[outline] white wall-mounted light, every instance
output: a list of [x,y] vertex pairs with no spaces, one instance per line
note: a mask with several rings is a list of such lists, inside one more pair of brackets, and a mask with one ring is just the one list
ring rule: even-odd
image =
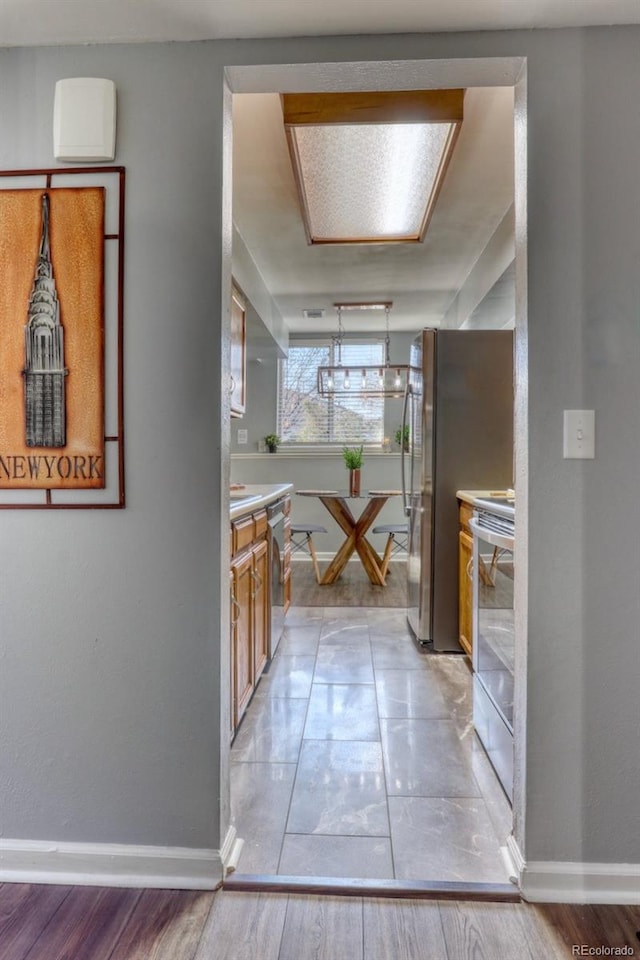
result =
[[54,101],[54,155],[57,160],[83,162],[113,161],[115,156],[116,110],[116,89],[113,81],[99,78],[68,78],[56,82]]

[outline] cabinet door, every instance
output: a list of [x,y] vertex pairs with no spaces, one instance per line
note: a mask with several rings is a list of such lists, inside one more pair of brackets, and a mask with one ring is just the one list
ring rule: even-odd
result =
[[460,531],[459,536],[459,642],[467,654],[471,657],[473,640],[472,635],[472,607],[473,601],[472,578],[473,539],[466,531]]
[[231,307],[231,356],[230,360],[231,388],[231,417],[241,417],[245,414],[246,402],[246,309],[244,301],[238,291],[233,288]]
[[232,658],[233,665],[234,707],[234,727],[236,727],[243,715],[254,688],[254,674],[252,636],[253,602],[252,598],[253,586],[253,555],[249,551],[235,560],[232,566],[233,579],[234,617]]
[[230,662],[230,682],[229,717],[230,735],[233,739],[235,729],[235,632],[240,609],[235,597],[234,586],[234,578],[233,569],[230,569],[229,576],[230,600],[230,652],[229,656]]
[[253,564],[252,574],[253,586],[252,592],[253,614],[253,647],[254,669],[254,683],[257,683],[267,661],[268,649],[269,613],[269,593],[268,589],[269,581],[268,546],[266,539],[256,545],[252,550]]

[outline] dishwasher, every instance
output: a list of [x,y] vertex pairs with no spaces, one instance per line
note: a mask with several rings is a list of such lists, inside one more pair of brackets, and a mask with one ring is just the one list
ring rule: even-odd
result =
[[283,498],[267,506],[269,557],[270,585],[270,634],[268,654],[269,660],[273,657],[283,633],[285,616],[284,607],[284,558],[285,536],[285,506],[286,500]]
[[470,523],[474,537],[473,558],[473,721],[476,732],[510,801],[513,795],[513,725],[515,657],[514,592],[514,566],[513,562],[515,519],[514,505],[500,498],[479,498],[474,501],[475,511]]

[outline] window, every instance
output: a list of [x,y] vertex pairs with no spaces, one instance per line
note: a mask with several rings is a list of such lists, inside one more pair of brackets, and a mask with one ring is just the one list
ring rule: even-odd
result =
[[353,370],[354,396],[324,397],[317,393],[317,366],[337,363],[337,354],[335,341],[291,342],[287,359],[280,361],[280,382],[278,412],[278,433],[283,443],[300,444],[339,444],[382,443],[384,422],[384,398],[366,396],[358,392],[358,367],[384,364],[384,343],[375,341],[364,342],[342,341],[342,365]]

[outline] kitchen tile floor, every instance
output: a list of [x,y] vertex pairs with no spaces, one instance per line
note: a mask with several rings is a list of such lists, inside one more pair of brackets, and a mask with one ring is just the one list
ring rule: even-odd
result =
[[239,836],[245,840],[237,873],[347,878],[479,882],[508,882],[508,874],[500,850],[511,830],[511,810],[471,727],[471,674],[464,656],[424,654],[409,635],[404,610],[393,608],[293,607],[288,614],[284,635],[270,668],[261,680],[231,750],[232,817]]

